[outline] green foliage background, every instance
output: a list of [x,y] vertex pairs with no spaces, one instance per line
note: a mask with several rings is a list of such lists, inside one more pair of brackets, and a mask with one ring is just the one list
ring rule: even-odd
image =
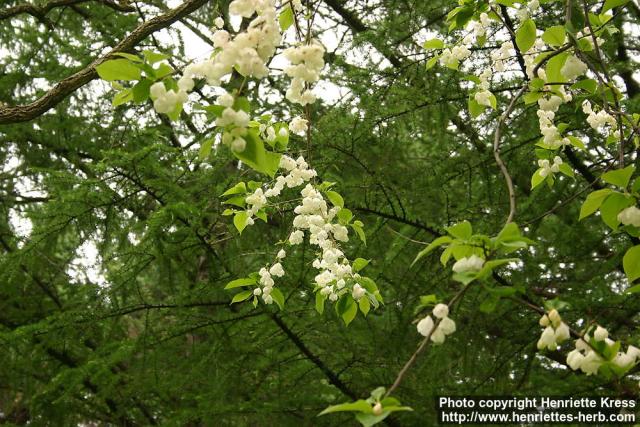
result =
[[[451,224],[467,218],[478,232],[496,234],[509,211],[505,187],[492,156],[490,126],[497,113],[473,123],[466,112],[467,91],[459,73],[438,67],[425,72],[426,52],[411,39],[425,30],[446,34],[445,16],[456,2],[408,0],[349,1],[325,0],[318,11],[341,41],[338,51],[328,53],[325,78],[349,90],[346,99],[334,105],[315,105],[313,139],[307,159],[325,180],[336,181],[347,206],[366,224],[367,246],[352,237],[347,254],[372,259],[367,273],[377,281],[387,304],[346,328],[331,309],[320,315],[314,311],[312,249],[305,243],[286,258],[287,275],[278,283],[287,298],[286,310],[247,304],[231,305],[224,284],[259,268],[272,257],[273,244],[288,233],[293,205],[273,213],[268,223],[248,228],[239,238],[218,196],[238,180],[261,179],[254,172],[239,167],[226,148],[218,148],[203,164],[197,160],[197,144],[206,136],[184,121],[173,123],[154,114],[150,105],[110,106],[111,90],[98,80],[74,92],[50,111],[31,121],[0,126],[0,239],[0,420],[7,424],[58,425],[332,425],[353,420],[349,415],[315,416],[327,405],[365,397],[377,386],[389,385],[420,339],[413,324],[420,295],[433,294],[445,300],[459,288],[433,254],[408,268],[419,250]],[[637,345],[639,298],[622,294],[621,256],[631,242],[622,235],[611,235],[597,217],[577,222],[581,197],[571,198],[604,168],[587,153],[573,153],[573,166],[581,172],[575,180],[561,179],[553,189],[529,190],[538,128],[533,106],[512,120],[504,134],[503,156],[515,180],[519,204],[518,222],[539,245],[523,256],[523,267],[502,275],[498,286],[515,285],[537,304],[556,296],[570,304],[562,316],[571,322],[597,319],[614,335]],[[434,395],[638,395],[635,373],[615,381],[574,373],[564,366],[564,353],[537,353],[538,315],[512,300],[502,299],[491,313],[479,309],[489,294],[480,287],[472,288],[452,315],[459,329],[442,347],[429,348],[395,394],[416,411],[390,417],[398,425],[434,425]],[[24,13],[0,20],[0,101],[11,106],[28,103],[43,95],[53,84],[85,66],[141,23],[139,10],[121,11],[102,1],[86,1],[49,10],[43,19]],[[626,109],[636,111],[638,86],[631,74],[639,67],[628,57],[637,51],[640,41],[623,22],[638,23],[639,10],[632,4],[615,17],[621,31],[604,46],[611,70],[622,75],[630,99]],[[97,242],[106,287],[67,272],[79,246],[89,239]],[[183,67],[184,40],[174,26],[170,45],[150,36],[137,46],[170,53],[177,68]],[[209,27],[227,1],[211,1],[182,21],[189,25]],[[281,113],[291,107],[262,100],[255,84],[246,92],[256,111]],[[594,137],[581,112],[564,105],[559,113],[570,126]],[[19,212],[34,224],[29,239],[21,239],[9,222],[10,212]],[[501,106],[523,78],[517,74],[495,92]],[[544,4],[547,27],[562,17],[562,2]],[[278,77],[262,84],[284,91],[288,81]],[[26,178],[45,196],[23,193]],[[148,0],[140,3],[166,10],[165,2]],[[27,0],[8,0],[0,8],[9,9]],[[344,52],[359,52],[365,60],[354,62]],[[7,166],[17,156],[21,162],[14,169]],[[486,59],[479,50],[478,70]]]

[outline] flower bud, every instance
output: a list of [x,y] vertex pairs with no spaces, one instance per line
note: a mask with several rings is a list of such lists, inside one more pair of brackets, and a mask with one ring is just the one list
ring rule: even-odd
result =
[[382,414],[383,410],[382,405],[380,402],[377,402],[373,407],[372,411],[374,415],[378,416]]

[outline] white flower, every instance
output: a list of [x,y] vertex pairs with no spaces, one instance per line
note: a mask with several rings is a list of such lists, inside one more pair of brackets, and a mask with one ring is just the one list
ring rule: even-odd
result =
[[556,328],[555,333],[555,340],[557,344],[559,344],[566,340],[570,338],[570,330],[568,326],[563,322],[561,322],[561,324]]
[[214,21],[215,26],[220,29],[221,28],[224,26],[224,19],[221,17],[217,17]]
[[604,328],[600,326],[598,326],[595,331],[594,334],[594,339],[597,341],[602,341],[608,338],[608,331]]
[[618,214],[617,219],[624,225],[632,225],[636,227],[640,227],[640,210],[636,206],[632,206],[623,210]]
[[269,268],[269,273],[274,276],[279,277],[280,277],[284,276],[285,272],[281,264],[281,263],[278,262],[271,266],[270,270]]
[[283,249],[281,249],[277,254],[277,258],[280,259],[284,259],[286,256],[286,251]]
[[430,340],[436,344],[441,344],[444,342],[445,338],[445,333],[439,328],[437,328],[431,335]]
[[434,323],[432,318],[428,315],[427,316],[418,322],[417,327],[418,332],[422,335],[426,337],[430,334],[434,326]]
[[492,94],[490,91],[486,90],[482,90],[480,91],[475,93],[474,98],[478,104],[485,106],[490,107],[492,106],[491,102],[492,98]]
[[626,353],[618,352],[616,356],[613,361],[613,363],[622,368],[626,368],[631,366],[635,361],[635,359]]
[[483,259],[474,254],[470,257],[465,257],[459,260],[454,264],[452,268],[454,272],[458,273],[471,272],[476,272],[482,269],[484,263]]
[[219,96],[218,97],[216,101],[218,105],[220,105],[229,108],[233,106],[234,102],[234,97],[230,94],[225,92],[225,93]]
[[259,288],[255,288],[253,292],[253,295],[258,296],[262,294],[262,292],[261,288],[257,287]]
[[561,321],[561,318],[558,311],[556,309],[552,309],[548,314],[549,319],[552,323],[554,326],[558,326]]
[[293,232],[292,232],[289,238],[289,243],[293,245],[299,244],[303,242],[304,234],[301,230],[297,230]]
[[571,55],[566,59],[565,63],[561,69],[561,74],[565,76],[569,81],[573,80],[577,77],[585,73],[587,69],[587,65],[575,56]]
[[454,321],[450,318],[449,317],[445,317],[443,318],[442,318],[438,326],[438,330],[441,330],[444,335],[449,335],[455,332],[456,330],[456,325]]
[[545,314],[540,318],[539,323],[539,325],[543,327],[545,327],[549,326],[550,322],[550,321],[547,315]]
[[296,116],[291,122],[289,125],[289,129],[294,133],[300,135],[304,135],[308,128],[308,121],[298,116]]
[[449,312],[448,306],[445,304],[440,303],[435,306],[432,312],[435,317],[440,319],[444,318],[448,316]]
[[580,363],[580,368],[585,374],[589,375],[597,373],[598,370],[603,361],[601,357],[597,355],[594,351],[588,351],[581,364]]
[[567,354],[567,364],[572,368],[570,369],[576,370],[580,368],[582,363],[584,359],[584,357],[580,351],[581,350],[575,349]]
[[631,357],[635,358],[633,359],[638,359],[640,356],[640,349],[632,345],[631,344],[628,348],[626,353]]
[[551,326],[547,326],[544,330],[539,339],[537,345],[538,350],[542,350],[546,348],[550,350],[554,350],[557,345],[555,339],[555,331]]
[[361,285],[357,284],[356,283],[353,287],[352,293],[352,297],[357,300],[358,300],[364,296],[366,292],[366,291]]

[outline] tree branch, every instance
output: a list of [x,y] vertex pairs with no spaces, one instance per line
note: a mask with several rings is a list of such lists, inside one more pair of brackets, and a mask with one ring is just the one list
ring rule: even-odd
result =
[[137,44],[151,34],[170,25],[206,4],[210,0],[187,0],[181,6],[154,18],[136,28],[133,32],[114,47],[110,52],[95,60],[83,69],[59,82],[53,88],[40,98],[33,102],[25,105],[0,107],[0,124],[6,124],[23,122],[31,120],[43,114],[54,107],[69,95],[92,80],[97,78],[96,66],[108,59],[115,53],[131,51]]

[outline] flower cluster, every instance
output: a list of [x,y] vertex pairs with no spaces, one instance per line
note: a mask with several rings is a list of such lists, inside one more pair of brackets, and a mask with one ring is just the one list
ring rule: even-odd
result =
[[279,196],[282,191],[285,187],[294,188],[299,186],[308,181],[317,175],[316,171],[310,168],[302,156],[295,160],[289,156],[283,155],[280,160],[279,168],[284,170],[287,174],[281,174],[277,176],[272,186],[266,186],[266,190],[261,187],[258,188],[244,199],[247,204],[247,225],[253,225],[254,221],[253,218],[257,212],[267,205],[268,201],[267,199],[272,197]]
[[440,303],[435,306],[432,312],[433,316],[440,320],[434,331],[435,324],[434,321],[429,314],[418,322],[417,327],[418,332],[425,337],[430,336],[431,341],[435,344],[442,344],[444,341],[446,336],[456,332],[456,325],[454,321],[448,317],[449,309],[447,305]]
[[226,145],[230,146],[233,151],[240,152],[244,151],[247,143],[243,137],[247,134],[247,129],[250,119],[249,114],[240,109],[236,111],[233,107],[235,100],[233,96],[225,92],[217,98],[217,104],[225,107],[221,115],[216,120],[216,126],[223,128],[222,142]]
[[297,103],[303,106],[315,102],[316,97],[309,88],[310,84],[317,82],[319,79],[321,70],[324,66],[324,48],[317,40],[310,43],[285,49],[283,53],[285,57],[291,64],[284,69],[285,74],[292,78],[290,87],[286,92],[286,98],[293,103]]
[[[210,85],[219,86],[224,77],[231,74],[235,68],[243,76],[262,78],[268,74],[267,62],[274,54],[281,41],[281,36],[277,16],[275,0],[233,0],[229,6],[229,14],[248,18],[258,14],[249,24],[246,30],[233,36],[223,29],[218,29],[213,36],[213,42],[216,49],[212,58],[200,62],[189,64],[178,81],[178,91],[166,91],[161,83],[153,84],[151,94],[156,111],[163,113],[174,111],[177,105],[185,102],[188,92],[192,90],[195,84],[194,79],[205,78]],[[221,28],[224,24],[224,20],[220,17],[215,20],[216,27]],[[232,121],[232,112],[228,111],[225,121]],[[236,149],[242,144],[238,141]]]
[[547,349],[552,351],[556,349],[558,345],[570,338],[570,329],[562,320],[557,310],[553,308],[549,313],[542,316],[539,321],[540,326],[545,327],[537,343],[537,348],[540,350]]
[[636,227],[640,227],[640,210],[635,206],[631,206],[623,210],[618,214],[617,219],[624,225],[631,225]]
[[[613,116],[603,109],[596,113],[592,108],[591,103],[587,100],[585,100],[582,105],[582,109],[584,113],[588,115],[587,121],[591,127],[595,130],[602,131],[607,137],[611,132],[611,130],[616,128],[617,124],[615,119]],[[619,137],[616,130],[614,132],[614,136]]]
[[540,8],[540,4],[539,0],[532,0],[525,4],[523,3],[517,12],[517,16],[520,21],[523,21],[527,19]]
[[456,45],[450,49],[448,48],[444,49],[440,56],[439,60],[442,65],[447,67],[454,68],[462,61],[466,59],[471,55],[471,51],[464,45]]
[[515,52],[513,43],[511,41],[507,41],[502,43],[499,49],[492,51],[490,56],[494,67],[496,71],[501,72],[505,71],[505,67],[504,62],[512,58]]
[[[579,370],[588,375],[596,374],[601,366],[605,361],[603,357],[596,352],[589,342],[591,342],[591,337],[587,334],[582,338],[575,341],[575,349],[570,352],[567,356],[567,364],[574,370]],[[627,369],[636,364],[640,355],[640,349],[632,345],[628,347],[626,352],[618,352],[611,362],[622,369]],[[615,341],[608,338],[608,331],[604,328],[598,325],[593,334],[593,339],[597,342],[603,342],[608,347],[615,345]]]
[[261,296],[265,304],[273,304],[273,298],[271,293],[275,284],[273,277],[282,277],[286,274],[280,261],[286,257],[286,251],[282,249],[276,254],[277,261],[268,268],[268,269],[264,267],[260,269],[258,273],[260,277],[259,282],[262,287],[256,287],[252,293],[256,296]]
[[538,160],[538,164],[540,169],[539,171],[539,175],[545,178],[550,175],[551,175],[560,171],[560,167],[563,163],[562,159],[558,156],[555,156],[552,163],[547,159],[542,159]]
[[545,145],[552,149],[556,149],[570,144],[570,140],[566,137],[562,137],[559,130],[554,123],[555,114],[561,105],[572,100],[572,95],[565,92],[562,86],[557,89],[558,94],[541,97],[538,101],[539,108],[537,114],[539,121],[539,125],[540,131],[543,136],[543,141]]
[[301,204],[294,209],[296,216],[293,222],[294,230],[291,234],[289,240],[291,244],[301,243],[305,231],[309,231],[309,243],[320,248],[320,252],[311,265],[320,272],[315,276],[315,281],[320,289],[319,292],[333,302],[338,299],[343,290],[350,287],[354,299],[358,300],[366,294],[365,289],[356,282],[361,277],[354,272],[350,263],[340,248],[339,243],[348,241],[348,228],[334,221],[340,208],[336,206],[329,208],[321,192],[308,183],[301,193],[303,198]]
[[159,113],[169,114],[175,110],[177,105],[182,104],[187,101],[188,94],[184,84],[180,85],[179,81],[179,90],[175,91],[174,89],[167,91],[163,82],[155,82],[150,88],[150,96],[153,101],[154,109]]

